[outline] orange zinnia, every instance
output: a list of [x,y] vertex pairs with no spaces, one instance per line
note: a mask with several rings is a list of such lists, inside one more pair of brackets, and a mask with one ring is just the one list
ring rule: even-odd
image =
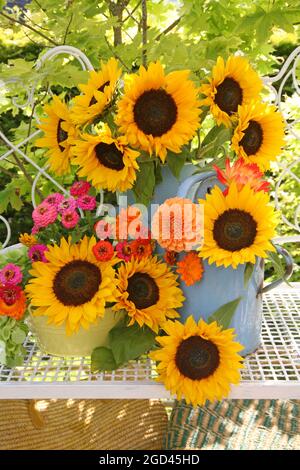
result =
[[189,253],[185,255],[183,259],[177,263],[178,269],[177,267],[177,272],[181,277],[187,286],[191,286],[201,279],[203,274],[203,267],[202,262],[197,253],[193,252],[189,252]]
[[195,204],[189,199],[175,197],[166,200],[158,209],[154,215],[152,221],[152,230],[153,238],[156,239],[160,246],[169,251],[173,251],[177,252],[186,251],[199,247],[202,240],[201,233],[201,228],[203,228],[202,219],[202,211],[200,205]]
[[131,245],[133,257],[139,260],[145,257],[150,257],[152,254],[152,246],[151,241],[142,239],[138,239],[131,242]]

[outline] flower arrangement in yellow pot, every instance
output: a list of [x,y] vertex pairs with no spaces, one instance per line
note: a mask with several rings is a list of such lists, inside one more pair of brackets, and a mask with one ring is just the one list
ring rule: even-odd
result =
[[[112,370],[151,351],[150,357],[156,362],[159,380],[163,381],[170,392],[194,405],[228,396],[231,384],[238,383],[242,366],[241,345],[235,341],[235,332],[229,326],[234,310],[232,306],[230,312],[217,311],[204,321],[199,312],[188,312],[185,321],[181,313],[186,303],[181,285],[198,286],[206,276],[205,260],[218,268],[254,265],[258,259],[267,257],[274,249],[272,243],[277,217],[270,203],[269,184],[264,178],[264,173],[279,154],[284,142],[284,126],[282,116],[275,107],[261,101],[262,80],[244,56],[230,56],[225,60],[219,57],[208,79],[201,82],[190,70],[167,71],[158,60],[140,68],[136,73],[123,73],[117,60],[113,58],[100,66],[99,70],[90,72],[85,84],[77,85],[82,93],[66,103],[62,97],[55,96],[44,108],[45,115],[39,128],[45,133],[35,144],[45,150],[44,156],[50,172],[64,179],[66,194],[52,193],[34,209],[32,235],[23,234],[19,240],[27,247],[30,263],[26,289],[33,319],[44,319],[52,328],[63,329],[65,342],[87,330],[101,328],[101,321],[106,320],[105,340],[100,338],[98,344],[92,343],[92,370]],[[130,190],[130,197],[147,206],[164,182],[165,168],[178,179],[187,162],[191,174],[214,169],[221,186],[212,188],[201,201],[175,196],[179,183],[168,184],[173,196],[164,199],[153,216],[150,230],[140,209],[134,206],[104,216],[96,207],[110,204],[117,208],[119,194]],[[191,219],[183,218],[184,227],[178,221],[178,214],[183,216],[186,206],[190,208]],[[167,219],[170,226],[169,236],[164,236],[162,226]],[[199,207],[204,207],[204,218],[196,219]],[[168,212],[175,202],[178,210],[176,214]],[[200,320],[190,317],[197,313]],[[186,232],[195,234],[192,240]]]

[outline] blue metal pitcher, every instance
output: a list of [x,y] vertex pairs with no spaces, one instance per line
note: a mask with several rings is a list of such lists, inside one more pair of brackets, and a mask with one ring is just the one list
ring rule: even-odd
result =
[[[181,287],[186,298],[184,305],[179,311],[183,322],[191,313],[197,321],[201,318],[207,320],[210,315],[223,305],[242,296],[242,298],[236,310],[230,326],[235,329],[237,336],[236,340],[240,342],[244,347],[241,355],[246,355],[253,352],[259,347],[262,322],[262,294],[272,289],[281,283],[282,279],[273,282],[263,288],[264,274],[264,260],[259,258],[256,263],[251,277],[245,289],[244,278],[245,265],[239,265],[237,269],[218,267],[214,264],[210,265],[204,260],[204,274],[200,282],[192,286],[181,283]],[[168,167],[162,167],[163,181],[156,188],[153,202],[159,204],[168,198],[176,196],[190,199],[197,203],[199,198],[205,198],[207,191],[217,185],[223,189],[222,185],[217,178],[215,172],[206,172],[195,174],[196,166],[189,164],[184,166],[179,181],[172,175]],[[287,251],[281,247],[277,246],[277,251],[284,256],[286,264],[285,279],[291,275],[293,268],[293,262]]]

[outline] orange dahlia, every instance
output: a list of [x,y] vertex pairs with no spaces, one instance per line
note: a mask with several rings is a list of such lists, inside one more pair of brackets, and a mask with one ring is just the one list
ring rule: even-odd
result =
[[0,286],[0,316],[7,316],[15,319],[16,320],[20,320],[23,316],[26,310],[26,297],[23,290],[19,286],[13,285]]
[[239,158],[231,167],[230,164],[230,160],[226,158],[225,170],[220,169],[218,166],[214,165],[214,168],[217,174],[219,181],[226,186],[224,193],[225,196],[228,192],[228,188],[232,182],[236,182],[239,192],[245,184],[249,184],[250,186],[255,192],[260,191],[268,192],[270,189],[270,183],[262,179],[263,178],[263,174],[255,163],[249,164],[245,163],[243,159]]
[[181,252],[182,251],[188,251],[200,245],[202,239],[201,232],[201,228],[203,228],[202,219],[203,219],[201,206],[193,203],[190,199],[175,197],[166,200],[158,209],[154,215],[152,221],[152,234],[161,247],[169,251]]
[[185,255],[182,260],[177,263],[178,269],[177,267],[177,272],[181,277],[187,286],[190,286],[201,280],[203,273],[203,267],[202,262],[197,253],[193,251]]

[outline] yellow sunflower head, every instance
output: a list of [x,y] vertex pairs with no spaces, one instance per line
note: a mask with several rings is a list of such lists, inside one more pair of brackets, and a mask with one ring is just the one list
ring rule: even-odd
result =
[[223,124],[229,128],[232,123],[232,117],[238,110],[238,106],[247,104],[253,99],[258,99],[262,86],[262,82],[257,73],[252,68],[249,63],[245,58],[238,56],[230,56],[226,62],[220,57],[218,57],[216,64],[213,68],[211,77],[208,84],[203,84],[199,90],[206,97],[201,101],[201,105],[210,107],[210,111],[214,117],[218,125]]
[[80,84],[79,87],[82,93],[82,94],[74,98],[73,102],[74,104],[70,114],[73,122],[77,126],[93,122],[97,118],[101,115],[104,109],[111,101],[121,74],[118,62],[115,58],[111,58],[106,64],[101,63],[101,68],[98,72],[94,71],[89,71],[89,79],[87,84]]
[[60,245],[48,246],[48,250],[45,255],[49,262],[35,262],[31,271],[32,278],[25,287],[36,316],[48,316],[49,323],[60,325],[65,322],[67,334],[71,334],[78,331],[79,327],[87,328],[99,318],[104,315],[106,302],[115,302],[116,287],[117,283],[113,266],[114,260],[107,262],[97,261],[92,250],[96,242],[95,238],[84,237],[80,243],[74,244],[62,238]]
[[153,331],[158,332],[159,327],[163,325],[167,318],[174,318],[179,316],[175,309],[181,307],[184,301],[184,297],[181,290],[178,286],[177,277],[168,267],[165,263],[161,262],[155,257],[147,257],[140,260],[134,259],[121,265],[117,275],[119,281],[118,288],[118,299],[114,309],[117,310],[125,309],[131,319],[129,325],[136,323],[141,327],[145,324],[150,327]]
[[45,105],[44,110],[48,116],[42,119],[42,124],[38,126],[44,132],[44,136],[36,140],[35,145],[42,148],[48,148],[46,154],[48,158],[48,163],[51,171],[60,176],[70,172],[70,166],[71,150],[70,139],[74,138],[76,131],[71,121],[69,111],[67,105],[61,101],[58,96],[53,96],[53,101],[49,104]]
[[206,400],[220,400],[228,395],[230,391],[230,384],[238,384],[240,379],[239,369],[243,368],[242,357],[237,353],[244,348],[240,344],[234,341],[234,329],[222,330],[215,322],[208,324],[201,319],[197,324],[191,315],[184,325],[177,321],[167,321],[164,327],[167,336],[160,336],[156,338],[161,348],[149,354],[152,359],[159,362],[157,366],[158,374],[158,380],[164,382],[165,386],[172,394],[176,394],[178,399],[184,398],[186,402],[198,406],[205,404]]
[[255,263],[257,257],[267,257],[266,250],[274,251],[274,248],[270,241],[274,236],[278,218],[273,208],[270,204],[270,200],[268,194],[262,191],[256,192],[247,184],[239,192],[235,181],[229,185],[228,193],[225,197],[220,188],[216,187],[206,196],[206,200],[200,202],[204,204],[204,243],[199,254],[202,258],[208,258],[209,265],[214,262],[218,266],[231,266],[235,268],[240,264],[249,262]]
[[176,153],[180,152],[182,146],[188,142],[194,135],[199,125],[199,104],[196,87],[192,81],[188,79],[190,73],[188,70],[172,72],[166,75],[161,64],[159,62],[150,64],[147,70],[141,66],[138,74],[129,75],[125,80],[125,90],[124,95],[119,102],[116,120],[117,124],[128,139],[129,143],[135,147],[142,149],[150,154],[155,153],[164,163],[168,149]]
[[102,130],[97,136],[88,134],[82,134],[82,140],[74,140],[73,155],[73,163],[79,166],[78,176],[88,179],[96,189],[106,189],[110,191],[114,191],[118,190],[123,192],[132,187],[136,179],[136,172],[139,168],[137,161],[138,152],[129,148],[127,140],[124,136],[120,136],[114,139],[108,126],[105,125]]
[[238,111],[238,123],[232,138],[232,149],[248,163],[253,163],[257,164],[261,171],[266,171],[270,166],[270,161],[275,160],[279,155],[284,144],[284,123],[281,113],[277,111],[274,106],[269,106],[263,103],[252,102],[249,106],[239,106]]

